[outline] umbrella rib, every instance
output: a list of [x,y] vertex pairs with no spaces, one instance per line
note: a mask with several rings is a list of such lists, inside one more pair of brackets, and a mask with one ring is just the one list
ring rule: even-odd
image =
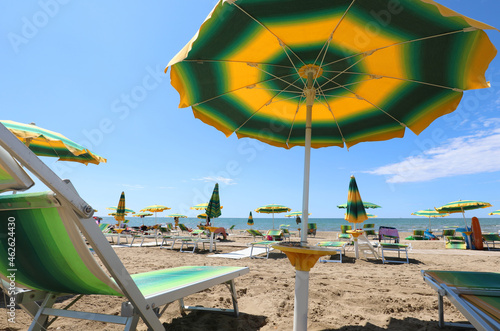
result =
[[[251,61],[235,60],[224,60],[204,59],[200,59],[194,60],[186,59],[181,62],[192,62],[201,63],[206,62],[225,63],[229,63],[246,64],[255,63]],[[260,63],[258,64],[263,65],[280,68],[292,69],[294,67],[289,66],[281,65],[270,63]]]
[[343,88],[351,93],[356,96],[357,99],[362,100],[368,103],[374,107],[381,111],[389,117],[393,119],[395,121],[399,123],[402,127],[406,128],[407,126],[403,123],[390,114],[388,113],[384,110],[358,94],[346,87],[341,85],[338,83],[334,81],[331,81],[335,84]]
[[365,58],[366,58],[366,54],[365,53],[361,53],[365,56],[362,57],[354,63],[340,72],[335,76],[331,78],[327,78],[327,82],[318,87],[321,88],[338,77],[351,68],[356,65],[360,62]]
[[[314,62],[315,64],[318,59],[320,55],[323,51],[323,49],[325,50],[322,57],[319,67],[322,68],[324,60],[328,51],[328,49],[330,45],[333,38],[334,33],[336,32],[341,23],[344,19],[350,9],[353,5],[356,0],[352,0],[352,1],[348,7],[344,12],[342,16],[334,28],[328,39],[323,46]],[[315,76],[314,83],[316,83],[317,79]]]
[[[452,90],[456,92],[463,92],[464,90],[457,88],[430,83],[421,81],[404,78],[397,77],[384,75],[375,75],[366,73],[358,72],[341,72],[343,73],[357,75],[367,75],[373,77],[370,79],[378,79],[385,78],[399,80],[407,82],[411,82],[413,83],[431,86],[439,88],[447,89]],[[341,71],[325,71],[324,72],[338,73]],[[335,88],[330,88],[332,89],[328,89],[328,90],[337,89]]]
[[[247,88],[250,89],[254,88],[257,84],[260,84],[272,81],[278,79],[280,79],[280,77],[275,77],[274,78],[270,78],[259,82],[243,86],[233,90],[222,93],[218,95],[202,101],[196,103],[191,106],[195,107],[199,105],[213,100],[223,96],[227,94],[229,94],[239,90]],[[281,77],[282,78],[293,76],[295,74],[290,74]],[[287,83],[289,83],[285,80],[282,80]]]
[[[295,52],[288,46],[273,32],[266,26],[261,22],[251,15],[246,11],[236,4],[235,1],[227,1],[231,4],[235,6],[250,18],[270,33],[277,38],[278,42],[279,42],[281,47],[285,47],[289,49],[292,54],[304,65],[306,65],[305,64]],[[294,63],[291,60],[292,64]]]
[[[326,64],[322,67],[325,67],[338,62],[346,60],[350,58],[358,56],[363,54],[370,55],[377,51],[391,47],[422,41],[429,39],[437,38],[453,34],[470,32],[478,30],[478,29],[474,27],[465,28],[460,30],[452,31],[430,36],[404,41],[397,43],[376,48],[363,52],[358,53]],[[366,56],[362,58],[366,58]]]
[[[342,131],[336,118],[326,97],[323,90],[320,88],[319,87],[320,93],[323,97],[327,107],[333,118],[340,134],[342,139],[343,144],[345,145],[345,139],[343,135]],[[320,103],[322,103],[321,101],[320,99]]]
[[291,136],[293,129],[296,117],[298,113],[300,106],[300,105],[303,100],[303,95],[301,95],[299,100],[298,101],[296,110],[292,121],[288,136],[285,144],[286,144],[288,148],[288,146],[289,140]]
[[267,102],[260,107],[247,119],[236,129],[235,128],[234,132],[237,132],[251,119],[265,106],[267,106],[272,103],[272,100],[277,96],[283,92],[287,90],[286,89],[298,80],[298,79],[291,83],[284,89],[280,91],[269,99]]

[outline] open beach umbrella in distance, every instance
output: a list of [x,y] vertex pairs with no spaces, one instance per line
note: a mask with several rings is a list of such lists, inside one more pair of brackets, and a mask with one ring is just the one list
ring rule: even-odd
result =
[[206,213],[202,213],[202,214],[197,215],[197,218],[202,219],[206,219],[207,218],[207,214]]
[[497,211],[494,211],[488,214],[489,215],[500,215],[500,210],[495,210]]
[[58,157],[60,161],[70,161],[82,163],[86,165],[90,163],[94,164],[107,163],[106,159],[93,153],[75,142],[60,134],[37,126],[33,123],[29,124],[25,124],[7,120],[1,120],[0,122],[30,149],[38,156]]
[[[459,14],[431,0],[399,0],[397,7],[389,0],[367,1],[337,0],[285,1],[219,0],[194,36],[169,63],[171,83],[180,95],[180,107],[192,107],[195,117],[216,128],[228,136],[235,132],[238,138],[250,137],[272,145],[286,148],[305,146],[301,245],[307,246],[310,157],[311,148],[331,146],[350,147],[363,141],[381,141],[404,136],[406,127],[418,135],[437,118],[455,111],[465,90],[490,87],[484,73],[497,51],[483,30],[495,28]],[[307,292],[300,296],[300,308],[295,304],[294,329],[307,330]],[[373,14],[382,12],[390,16],[386,21]],[[296,299],[299,285],[296,277]]]
[[186,215],[174,213],[175,214],[171,214],[167,215],[167,217],[176,218],[174,217],[183,218],[187,218],[187,216]]
[[433,209],[424,209],[426,210],[422,210],[415,212],[414,211],[411,215],[427,217],[429,218],[429,226],[428,230],[430,233],[431,229],[431,218],[441,217],[445,217],[450,215],[447,213],[440,213],[437,211]]
[[145,211],[153,212],[155,216],[155,225],[157,222],[157,213],[160,212],[171,209],[172,208],[162,205],[155,204],[155,205],[148,206],[140,210],[142,212],[147,212]]
[[[285,215],[285,217],[293,217],[302,216],[302,211],[294,211],[292,212],[291,212]],[[308,213],[308,215],[311,215],[311,213]]]
[[142,223],[144,226],[144,217],[151,216],[154,214],[150,212],[139,212],[133,215],[135,217],[139,217],[142,219]]
[[254,225],[254,221],[253,218],[252,213],[250,210],[249,216],[247,221],[247,225],[252,226]]
[[[126,214],[130,213],[135,214],[135,211],[131,210],[132,209],[125,208],[124,211],[125,215]],[[116,212],[118,209],[118,207],[107,207],[106,209],[110,210],[114,210]]]
[[[195,210],[206,210],[208,206],[208,203],[201,203],[199,204],[198,204],[194,206],[190,207],[190,209]],[[224,206],[220,206],[221,210],[223,207]]]
[[466,232],[468,227],[467,222],[465,216],[465,211],[470,210],[485,208],[492,207],[490,203],[480,201],[470,200],[457,200],[459,201],[454,201],[446,204],[440,207],[434,209],[440,213],[462,213],[465,224]]
[[272,214],[273,224],[273,230],[274,228],[274,214],[277,213],[282,213],[291,211],[291,208],[289,208],[283,205],[273,204],[269,204],[255,209],[255,212],[261,213]]

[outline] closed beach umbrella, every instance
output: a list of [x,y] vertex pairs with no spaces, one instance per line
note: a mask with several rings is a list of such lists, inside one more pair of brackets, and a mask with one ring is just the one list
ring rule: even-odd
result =
[[7,120],[2,120],[0,122],[32,151],[39,156],[58,157],[60,161],[71,161],[86,164],[92,163],[93,164],[106,163],[106,159],[93,153],[87,149],[62,135],[58,133],[41,128],[33,124],[25,124]]
[[155,216],[155,223],[157,223],[157,213],[160,212],[171,209],[172,208],[162,205],[161,205],[155,204],[157,205],[153,205],[145,207],[146,208],[141,209],[141,212],[147,212],[145,211],[153,212]]
[[[370,209],[370,208],[374,209],[376,208],[380,208],[382,207],[373,203],[363,201],[363,205],[365,209]],[[347,207],[347,203],[339,205],[337,207],[342,209],[346,209]]]
[[424,209],[426,210],[422,210],[412,213],[411,215],[427,217],[429,218],[429,231],[431,231],[431,218],[441,217],[445,217],[450,215],[447,213],[440,213],[437,211],[433,209]]
[[[370,213],[366,213],[367,217],[370,218],[375,218],[379,216],[371,214]],[[344,219],[347,219],[347,213],[344,214]]]
[[208,203],[206,210],[207,217],[214,218],[221,216],[221,210],[219,194],[219,188],[218,183],[216,183],[210,200]]
[[252,226],[254,225],[254,221],[253,218],[252,213],[250,210],[249,216],[247,221],[247,225]]
[[496,211],[490,213],[487,215],[500,215],[500,210],[496,210]]
[[491,204],[486,202],[471,200],[457,200],[459,201],[454,201],[434,209],[440,213],[462,213],[464,219],[466,232],[467,230],[467,222],[465,216],[465,210],[471,210],[484,208],[491,207]]
[[125,208],[125,195],[122,191],[119,201],[114,217],[117,222],[118,222],[118,226],[119,226],[121,222],[125,220],[125,218],[124,218],[126,213]]
[[[220,0],[192,39],[169,63],[171,83],[180,95],[180,107],[192,107],[195,117],[229,135],[254,138],[274,146],[284,147],[305,146],[303,202],[302,245],[307,244],[310,158],[310,149],[329,146],[350,147],[363,141],[381,141],[404,136],[406,127],[418,134],[437,118],[456,110],[465,90],[490,87],[484,76],[489,63],[495,56],[496,50],[482,29],[494,29],[488,25],[468,18],[430,0],[400,0],[395,7],[390,0],[367,1],[281,0],[256,1],[252,0]],[[301,300],[299,311],[295,313],[294,328],[301,330],[307,329],[307,315]],[[372,13],[386,13],[390,16],[386,22]],[[299,297],[307,302],[307,291]]]
[[346,219],[348,222],[356,224],[364,222],[368,217],[359,192],[356,181],[354,176],[351,176],[349,186],[348,193],[348,197]]
[[274,228],[274,214],[277,213],[282,213],[291,211],[291,208],[289,208],[283,205],[273,204],[269,204],[255,209],[255,212],[261,213],[272,214],[273,220],[273,230]]

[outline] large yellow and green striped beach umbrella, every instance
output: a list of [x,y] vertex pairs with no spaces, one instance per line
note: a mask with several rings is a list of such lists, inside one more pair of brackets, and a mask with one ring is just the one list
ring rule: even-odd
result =
[[345,219],[349,222],[356,224],[361,223],[368,219],[368,217],[356,183],[355,177],[351,176],[349,185],[348,194],[347,211]]
[[163,212],[164,210],[168,210],[172,208],[162,205],[155,204],[155,205],[148,206],[140,210],[142,212],[147,212],[145,211],[153,212],[155,216],[155,222],[156,224],[157,214],[159,212]]
[[20,140],[32,151],[39,156],[58,157],[60,161],[72,161],[86,164],[90,163],[94,164],[105,163],[106,159],[93,153],[87,149],[58,133],[41,128],[33,124],[25,124],[7,120],[2,120],[0,122]]
[[[219,0],[194,36],[169,63],[171,83],[180,95],[179,107],[192,107],[194,116],[229,136],[234,132],[238,138],[247,137],[254,138],[274,146],[284,147],[305,146],[302,234],[300,243],[307,244],[310,157],[310,149],[329,146],[349,147],[364,141],[381,141],[403,136],[407,127],[418,135],[437,118],[456,110],[465,90],[490,87],[484,73],[497,52],[483,29],[494,29],[488,25],[463,16],[431,0],[330,0]],[[302,318],[298,329],[307,329],[307,318]]]

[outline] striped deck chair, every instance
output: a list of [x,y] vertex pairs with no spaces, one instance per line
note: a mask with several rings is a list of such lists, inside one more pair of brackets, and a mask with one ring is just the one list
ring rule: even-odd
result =
[[338,240],[344,240],[351,241],[351,235],[347,233],[348,230],[352,230],[352,226],[350,225],[340,225],[340,230],[341,230],[337,237]]
[[[500,243],[500,235],[498,234],[491,233],[487,234],[482,234],[482,238],[488,249],[489,250],[491,250],[491,248],[495,249],[495,243]],[[494,245],[490,248],[490,244]]]
[[0,147],[0,193],[8,191],[24,191],[28,189],[34,185],[34,182],[31,178],[10,155],[4,148]]
[[456,230],[454,229],[444,229],[441,234],[440,236],[443,238],[447,237],[448,236],[455,236]]
[[308,230],[307,235],[311,235],[315,237],[316,236],[317,228],[317,224],[315,223],[308,223]]
[[185,224],[179,223],[179,228],[180,228],[182,232],[187,232],[189,233],[193,231],[193,230],[184,225]]
[[425,282],[438,292],[438,305],[439,327],[449,326],[452,327],[470,327],[470,324],[456,323],[448,323],[444,321],[444,314],[443,297],[447,297],[450,301],[467,319],[476,330],[500,330],[500,273],[482,272],[450,271],[422,270],[421,273]]
[[[0,277],[3,282],[10,282],[9,278],[15,272],[15,286],[20,290],[8,301],[13,301],[34,318],[30,330],[45,330],[50,323],[49,316],[76,318],[123,325],[125,330],[135,330],[140,318],[152,330],[165,330],[159,319],[162,313],[159,308],[177,300],[181,301],[181,309],[201,309],[201,307],[185,307],[182,298],[219,284],[228,283],[233,300],[233,309],[223,311],[238,314],[234,278],[247,273],[249,268],[242,267],[187,266],[130,275],[92,217],[94,209],[81,198],[68,180],[62,180],[20,141],[0,124],[0,146],[55,192],[29,193],[0,196],[0,238],[11,238],[11,229],[15,228],[16,260],[0,259]],[[120,316],[53,308],[53,304],[60,296],[78,295],[71,305],[83,295],[95,294],[125,297]],[[8,256],[10,240],[0,240],[0,256]],[[83,234],[106,269],[105,272],[94,258],[83,238]]]
[[425,230],[413,230],[413,234],[412,236],[414,240],[424,240],[425,238]]
[[[320,258],[318,262],[335,262],[342,263],[342,256],[345,255],[345,247],[348,243],[344,241],[324,241],[317,243],[317,246],[329,248],[329,249],[334,250],[333,251],[329,259],[324,259]],[[339,259],[332,259],[331,256],[336,255],[339,254]]]
[[[410,245],[398,243],[392,243],[380,242],[379,245],[379,249],[381,250],[381,254],[382,260],[384,264],[387,262],[400,263],[404,263],[409,264],[408,251],[411,247]],[[392,257],[389,260],[386,254],[388,252],[397,252],[398,254],[398,260],[393,259],[396,257]],[[406,260],[402,259],[400,254],[403,252],[406,254]]]
[[250,229],[245,230],[251,235],[253,236],[253,240],[255,241],[257,236],[262,238],[266,236],[259,231],[260,230]]
[[445,239],[445,248],[450,249],[467,249],[466,244],[465,238],[462,236],[446,236]]
[[271,237],[273,241],[282,241],[284,237],[283,236],[283,230],[281,229],[271,229],[266,232],[266,237]]
[[375,224],[371,223],[366,223],[364,224],[363,225],[363,229],[367,238],[378,239],[378,235],[375,230]]

